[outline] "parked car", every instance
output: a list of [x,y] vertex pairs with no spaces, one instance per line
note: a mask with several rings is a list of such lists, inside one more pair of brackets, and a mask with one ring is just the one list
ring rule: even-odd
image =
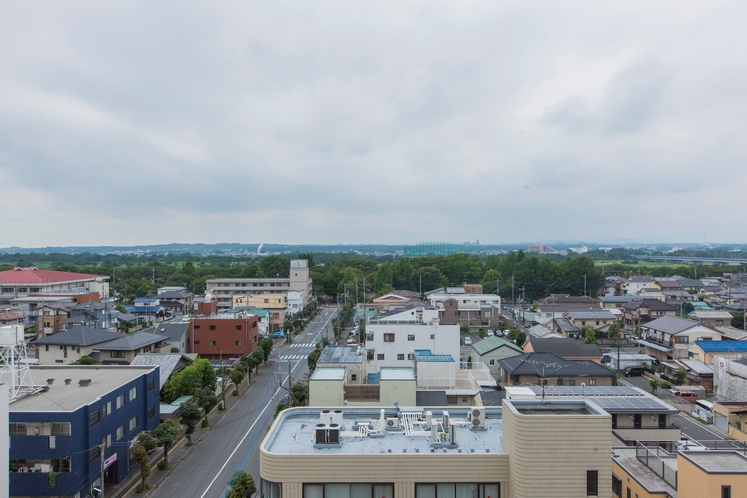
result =
[[504,337],[504,331],[500,330],[498,330],[495,332],[496,336],[500,337]]
[[644,368],[641,366],[630,366],[625,368],[624,372],[624,376],[626,377],[643,376],[644,374]]
[[464,340],[464,345],[466,346],[470,346],[472,345],[472,341],[470,337],[466,337]]
[[694,403],[700,399],[693,391],[688,390],[684,390],[670,389],[670,392],[675,396],[677,396],[688,402]]
[[601,363],[610,363],[611,361],[611,356],[607,354],[606,354],[601,357]]
[[276,331],[270,335],[270,337],[275,338],[285,338],[285,333],[282,331]]

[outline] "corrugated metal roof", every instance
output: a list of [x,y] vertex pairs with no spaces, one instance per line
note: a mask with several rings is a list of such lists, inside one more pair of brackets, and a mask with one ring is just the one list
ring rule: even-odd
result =
[[476,343],[472,347],[478,354],[483,355],[501,347],[505,346],[518,352],[523,354],[523,350],[512,342],[497,336],[490,336]]

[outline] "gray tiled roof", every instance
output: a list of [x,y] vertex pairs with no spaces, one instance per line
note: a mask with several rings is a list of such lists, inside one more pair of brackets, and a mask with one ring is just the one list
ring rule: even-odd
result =
[[499,361],[503,368],[512,375],[544,375],[548,377],[578,376],[585,375],[600,377],[614,377],[614,372],[590,360],[566,360],[553,353],[541,352],[507,358]]
[[568,314],[574,319],[586,319],[593,320],[597,319],[604,320],[602,319],[614,320],[615,316],[611,312],[607,310],[602,310],[598,311],[585,311],[581,312],[577,311],[572,311]]
[[101,329],[96,329],[79,326],[45,337],[32,341],[33,344],[44,345],[90,346],[91,345],[101,344],[121,338],[123,334],[120,334]]
[[700,324],[699,322],[672,316],[663,316],[643,325],[646,328],[662,332],[668,334],[676,334],[691,328]]
[[601,353],[596,344],[585,344],[571,338],[550,338],[546,339],[536,338],[530,338],[529,341],[534,352],[547,352],[556,354],[562,357],[586,357],[601,358]]
[[433,391],[427,390],[425,391],[416,391],[416,405],[419,406],[433,407],[436,406],[448,406],[448,400],[445,391]]
[[152,334],[144,332],[138,332],[131,335],[120,334],[118,339],[102,345],[93,349],[98,350],[110,350],[133,351],[142,347],[157,343],[166,340],[162,335]]
[[167,323],[162,323],[157,327],[156,332],[157,335],[162,335],[166,336],[170,340],[175,341],[179,341],[183,337],[187,330],[190,324],[189,322],[171,322]]

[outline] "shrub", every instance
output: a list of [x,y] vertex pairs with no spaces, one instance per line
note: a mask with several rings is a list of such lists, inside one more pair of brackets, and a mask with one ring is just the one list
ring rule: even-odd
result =
[[160,460],[157,466],[157,469],[161,471],[164,471],[169,470],[170,467],[166,461],[166,460],[161,459],[163,460]]
[[234,396],[238,396],[239,393],[237,388],[234,388],[232,392],[233,397]]
[[208,420],[203,418],[200,426],[204,428],[208,426]]
[[671,384],[669,381],[663,380],[660,385],[661,389],[665,389],[666,390],[671,389]]

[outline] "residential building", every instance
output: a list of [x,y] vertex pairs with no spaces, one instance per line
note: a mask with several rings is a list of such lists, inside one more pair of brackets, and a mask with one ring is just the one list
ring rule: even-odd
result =
[[109,285],[107,276],[50,270],[43,270],[33,267],[16,267],[11,270],[0,271],[0,308],[9,305],[13,299],[35,295],[63,295],[87,293],[97,293],[101,301],[109,296]]
[[70,301],[45,303],[40,305],[36,308],[37,320],[37,328],[39,337],[52,334],[62,331],[64,322],[70,316],[70,310],[77,304],[71,300]]
[[596,387],[592,386],[549,386],[510,387],[506,389],[507,399],[533,399],[537,400],[572,399],[583,399],[594,403],[612,416],[611,428],[617,444],[622,443],[633,447],[638,442],[648,445],[661,445],[671,451],[675,449],[675,443],[681,441],[681,432],[674,422],[674,417],[680,410],[636,387],[621,386]]
[[105,365],[129,365],[139,353],[156,353],[167,352],[171,349],[166,342],[163,335],[144,332],[137,332],[133,334],[119,334],[120,337],[112,341],[104,343],[95,347],[93,350],[99,352],[99,361]]
[[304,306],[303,292],[301,291],[292,290],[287,292],[287,310],[290,315],[293,315],[299,313],[303,310]]
[[364,384],[368,383],[368,375],[365,351],[359,346],[334,346],[330,345],[323,349],[316,363],[317,369],[322,368],[343,368],[346,370],[345,375],[345,384]]
[[652,287],[656,288],[662,291],[674,291],[683,290],[681,282],[676,278],[656,278],[653,283]]
[[85,327],[75,327],[30,342],[36,348],[36,357],[41,365],[69,364],[78,361],[85,355],[98,360],[99,356],[95,348],[106,343],[121,338],[121,334],[101,329],[93,329]]
[[7,312],[0,312],[0,326],[19,325],[24,325],[24,319],[22,314]]
[[232,309],[249,308],[260,308],[269,311],[269,320],[270,332],[274,332],[283,328],[288,311],[287,293],[267,293],[255,295],[233,295]]
[[529,245],[527,251],[529,253],[533,253],[533,252],[537,253],[546,254],[560,254],[560,251],[550,246],[542,244],[535,244],[533,245]]
[[225,278],[207,279],[205,292],[217,300],[219,309],[227,309],[232,307],[232,296],[237,294],[244,295],[257,295],[267,293],[286,293],[291,290],[303,292],[303,306],[310,304],[313,300],[312,280],[309,275],[308,260],[291,260],[289,277],[285,278],[278,277],[272,278]]
[[69,309],[69,317],[63,320],[63,328],[66,329],[77,327],[83,327],[108,330],[116,332],[119,324],[118,315],[119,313],[107,304],[96,301],[88,301],[79,303]]
[[428,300],[433,307],[439,309],[444,301],[451,299],[456,299],[459,305],[488,305],[494,308],[501,309],[501,300],[500,296],[493,294],[454,294],[448,293],[448,288],[446,293],[436,293],[428,295]]
[[429,305],[421,301],[410,300],[406,302],[402,305],[390,306],[385,310],[378,312],[376,316],[369,319],[370,323],[384,324],[385,323],[431,323],[454,324],[452,323],[445,323],[439,320],[439,311],[433,308]]
[[193,359],[181,353],[140,353],[134,358],[130,364],[132,366],[137,366],[142,367],[144,366],[159,367],[159,392],[162,390],[167,380],[174,374],[182,370],[193,363]]
[[585,360],[593,361],[598,364],[601,364],[601,352],[596,344],[587,344],[571,338],[532,338],[530,337],[523,346],[523,351],[527,353],[552,353],[566,360],[574,361]]
[[723,431],[729,434],[730,437],[741,441],[747,442],[747,402],[739,401],[723,401],[713,403],[714,424]]
[[365,347],[369,363],[368,372],[377,372],[383,367],[411,366],[416,350],[431,350],[434,355],[449,355],[457,362],[460,356],[460,331],[458,325],[442,325],[438,323],[392,324],[380,324],[371,322],[367,325]]
[[712,390],[713,386],[714,376],[713,366],[706,364],[699,360],[693,359],[682,359],[678,360],[673,360],[661,361],[659,365],[660,376],[664,379],[674,383],[678,370],[683,369],[686,371],[686,378],[682,385],[693,386],[699,386],[706,390]]
[[495,378],[500,378],[500,367],[499,360],[510,357],[525,354],[521,347],[508,340],[501,337],[494,336],[490,336],[485,339],[479,341],[472,345],[472,360],[483,364],[488,367],[491,375]]
[[718,358],[725,358],[731,360],[735,360],[747,358],[747,341],[721,340],[709,340],[697,340],[691,343],[687,347],[687,357],[690,359],[699,360],[709,365],[713,365]]
[[670,453],[657,446],[647,447],[613,447],[612,452],[612,483],[613,495],[621,498],[635,496],[639,498],[734,498],[744,495],[743,490],[747,488],[747,457],[739,452],[719,450],[704,451],[700,449],[679,451],[675,453]]
[[258,343],[258,320],[256,315],[243,312],[238,313],[220,313],[206,317],[194,317],[191,322],[192,352],[209,359],[218,359],[232,357],[238,357],[252,352]]
[[655,278],[652,276],[647,276],[635,275],[628,278],[626,282],[622,284],[623,295],[635,295],[641,290],[645,288],[649,288],[653,287],[653,283],[655,282]]
[[493,304],[480,304],[472,302],[465,302],[465,300],[452,297],[439,302],[437,305],[438,320],[443,324],[456,324],[460,326],[469,328],[482,326],[493,329],[497,329],[504,325],[500,311],[500,307]]
[[397,403],[406,406],[417,406],[417,394],[415,373],[412,368],[382,368],[380,372],[375,375],[375,383],[362,383],[358,381],[348,382],[356,364],[346,364],[343,357],[341,366],[317,367],[309,378],[309,406],[315,407],[374,406],[392,406]]
[[573,326],[583,330],[588,327],[597,330],[607,327],[617,321],[615,316],[610,310],[596,310],[594,311],[570,311],[565,313],[563,317],[570,321]]
[[589,305],[584,308],[588,309],[590,307],[594,309],[598,308],[600,304],[599,300],[589,296],[572,296],[569,294],[551,294],[551,295],[541,299],[537,302],[540,304],[557,304],[580,305]]
[[558,400],[542,404],[532,400],[504,400],[502,408],[388,408],[350,409],[294,408],[280,412],[260,446],[260,491],[264,497],[301,498],[327,498],[351,496],[386,498],[402,497],[439,498],[459,497],[494,498],[509,496],[513,498],[611,496],[610,461],[599,456],[611,451],[610,416],[594,404],[581,400]]
[[626,328],[634,328],[645,324],[651,321],[664,316],[674,316],[679,309],[658,299],[646,298],[641,299],[634,299],[622,306],[622,319]]
[[609,310],[622,308],[626,304],[636,298],[635,296],[627,295],[613,295],[611,296],[600,296],[599,299],[602,308]]
[[385,308],[391,306],[401,305],[408,301],[420,299],[420,295],[416,292],[407,290],[395,290],[372,300],[373,304],[381,308]]
[[656,357],[659,361],[689,359],[688,350],[688,344],[700,340],[721,341],[721,333],[716,330],[703,326],[694,321],[672,316],[664,316],[642,325],[642,335],[638,343],[646,348],[645,354]]
[[612,371],[592,361],[586,360],[566,360],[556,354],[547,352],[536,352],[508,358],[499,361],[501,368],[500,382],[504,387],[537,385],[580,386],[584,384],[588,386],[612,386],[615,375]]
[[536,325],[528,329],[528,337],[530,338],[534,337],[539,338],[561,338],[565,336],[561,333],[558,333],[542,325]]
[[567,312],[592,312],[601,310],[601,303],[598,301],[594,303],[582,302],[560,302],[540,303],[537,307],[536,321],[540,324],[545,325],[553,321],[564,317]]
[[184,315],[189,313],[189,311],[193,309],[193,294],[183,289],[159,289],[157,297],[158,303],[168,311],[177,315]]
[[[31,366],[31,377],[44,386],[41,394],[22,397],[10,405],[10,496],[89,496],[103,485],[120,483],[128,474],[128,442],[141,432],[154,430],[159,421],[158,367],[87,366],[83,367],[57,366]],[[56,484],[51,488],[49,477],[54,471]],[[103,450],[104,482],[100,482]]]
[[731,314],[725,311],[705,310],[697,310],[688,314],[688,317],[699,322],[702,325],[713,328],[720,327],[726,327],[731,326],[732,318],[733,318]]
[[165,336],[163,340],[165,349],[169,352],[174,353],[189,353],[191,348],[190,325],[190,321],[174,320],[170,322],[164,322],[157,326],[154,333],[158,335]]

